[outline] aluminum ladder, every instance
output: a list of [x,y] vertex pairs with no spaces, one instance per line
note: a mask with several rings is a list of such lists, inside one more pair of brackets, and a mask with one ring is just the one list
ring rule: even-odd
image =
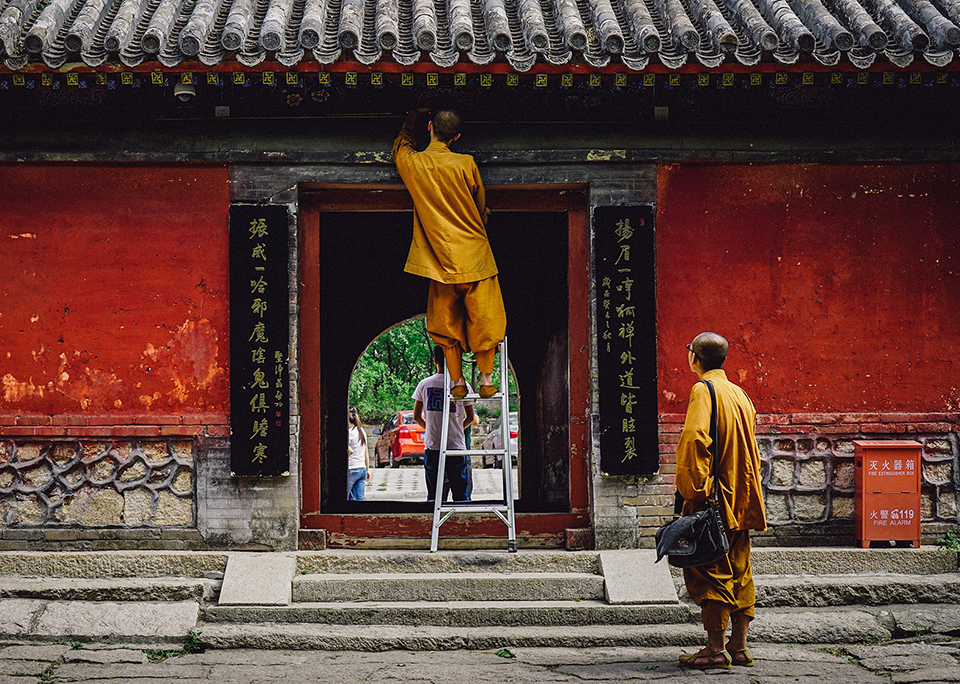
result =
[[[500,430],[502,448],[489,450],[447,450],[449,416],[445,415],[442,424],[430,551],[437,552],[440,526],[455,514],[493,513],[507,525],[508,552],[517,552],[516,535],[515,508],[513,494],[512,459],[510,452],[509,395],[507,341],[505,337],[499,346],[500,356],[500,369],[499,392],[492,397],[500,400],[501,408]],[[488,503],[457,502],[447,503],[443,502],[443,485],[447,455],[456,456],[468,456],[500,455],[503,468],[503,502]],[[446,414],[449,409],[451,399],[449,370],[444,363],[444,409]],[[480,399],[477,393],[467,394],[466,399]]]

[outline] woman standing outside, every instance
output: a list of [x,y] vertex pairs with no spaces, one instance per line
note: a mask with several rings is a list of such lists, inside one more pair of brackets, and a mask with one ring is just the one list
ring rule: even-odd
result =
[[368,478],[366,437],[361,425],[361,421],[355,407],[351,405],[348,410],[348,500],[365,501],[365,485]]

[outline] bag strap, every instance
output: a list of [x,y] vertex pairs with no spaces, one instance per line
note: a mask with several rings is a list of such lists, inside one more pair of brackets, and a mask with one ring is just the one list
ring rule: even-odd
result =
[[[712,463],[711,472],[713,479],[714,486],[716,487],[719,456],[718,451],[718,410],[715,389],[711,381],[705,380],[701,380],[707,386],[711,396],[711,418],[710,427]],[[711,503],[712,494],[707,494],[707,503]]]

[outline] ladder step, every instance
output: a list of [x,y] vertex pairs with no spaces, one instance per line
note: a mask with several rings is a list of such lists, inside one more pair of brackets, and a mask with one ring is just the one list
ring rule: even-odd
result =
[[485,450],[483,449],[473,449],[471,450],[446,450],[445,452],[447,456],[462,456],[485,455],[503,455],[507,452],[502,449]]
[[465,397],[461,398],[453,398],[454,401],[472,400],[476,401],[477,400],[483,401],[485,400],[500,399],[504,396],[502,391],[498,391],[498,392],[491,396],[492,397],[481,398],[478,393],[474,392],[472,393],[468,393]]
[[469,502],[459,502],[455,504],[443,504],[438,508],[442,512],[467,512],[472,513],[481,512],[508,511],[509,507],[501,504],[497,505],[493,505],[478,503],[473,505]]

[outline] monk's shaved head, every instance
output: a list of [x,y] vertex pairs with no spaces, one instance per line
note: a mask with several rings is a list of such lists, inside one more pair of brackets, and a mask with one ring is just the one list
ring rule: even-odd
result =
[[700,363],[704,370],[710,370],[722,368],[728,352],[729,346],[727,340],[717,333],[709,332],[703,332],[696,337],[691,345],[694,354],[699,359]]
[[454,111],[450,109],[440,109],[433,114],[432,121],[433,132],[439,141],[446,143],[450,143],[460,132],[461,120],[458,114]]

